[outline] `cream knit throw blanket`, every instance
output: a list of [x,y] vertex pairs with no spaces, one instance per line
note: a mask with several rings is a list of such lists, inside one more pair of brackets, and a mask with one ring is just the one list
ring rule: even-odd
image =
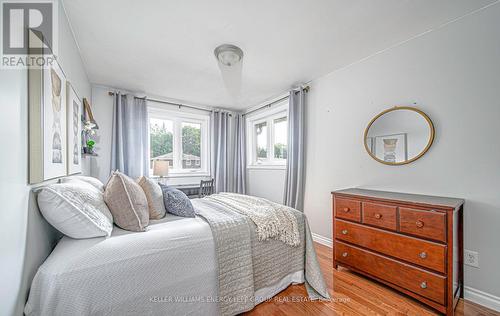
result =
[[261,198],[233,193],[229,193],[223,192],[223,193],[211,195],[204,198],[208,200],[228,207],[240,214],[247,216],[257,225],[256,232],[259,240],[264,241],[270,238],[279,240],[291,246],[296,246],[300,245],[300,236],[296,217],[291,212],[292,208]]

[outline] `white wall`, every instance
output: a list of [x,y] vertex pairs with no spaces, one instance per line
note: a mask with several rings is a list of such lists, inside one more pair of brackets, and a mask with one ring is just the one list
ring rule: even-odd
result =
[[253,169],[249,168],[247,171],[247,194],[255,196],[262,197],[268,199],[277,203],[282,203],[283,201],[285,174],[285,169]]
[[92,86],[92,100],[91,105],[94,118],[98,124],[99,128],[96,132],[96,144],[95,149],[98,156],[89,158],[91,162],[90,173],[94,177],[99,178],[102,182],[106,183],[111,171],[110,162],[111,164],[111,141],[113,102],[113,97],[108,95],[108,92],[113,90],[106,87],[98,86]]
[[[480,269],[465,266],[465,285],[500,297],[500,249],[498,245],[500,238],[500,147],[498,138],[500,134],[500,5],[495,5],[398,46],[313,81],[309,97],[307,127],[307,170],[305,208],[313,232],[329,238],[332,234],[331,191],[351,187],[358,187],[465,198],[465,248],[478,251],[480,255]],[[428,153],[416,162],[403,166],[387,166],[374,161],[365,151],[362,138],[366,124],[379,112],[395,105],[413,105],[414,101],[433,120],[436,130],[436,140]]]
[[[2,70],[0,72],[0,104],[2,112],[0,116],[0,131],[3,141],[3,153],[0,157],[1,174],[0,183],[0,199],[2,206],[0,213],[0,222],[3,227],[0,231],[0,248],[2,252],[2,258],[0,262],[0,315],[21,315],[30,281],[27,277],[31,273],[23,273],[23,267],[32,267],[35,262],[27,262],[43,259],[35,256],[43,252],[40,248],[47,246],[29,239],[30,234],[35,230],[44,228],[33,227],[33,217],[39,216],[30,197],[30,187],[27,183],[28,150],[27,70]],[[67,77],[73,84],[79,96],[90,98],[91,90],[76,44],[72,36],[64,11],[60,5],[59,10],[59,61]]]

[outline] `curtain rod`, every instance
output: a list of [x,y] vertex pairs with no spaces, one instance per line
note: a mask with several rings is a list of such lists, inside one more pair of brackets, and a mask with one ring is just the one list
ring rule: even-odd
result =
[[[142,98],[134,96],[134,98],[143,99],[153,102],[167,104],[177,106],[180,108],[183,107],[199,110],[208,112],[212,112],[214,110],[211,110],[195,106],[188,105],[179,103],[175,103],[167,101],[152,99],[145,97]],[[289,98],[288,94],[287,96],[281,98],[277,100],[275,100],[243,114],[241,115],[244,116],[253,113],[267,107],[269,108],[273,105]],[[307,93],[309,91],[310,87],[308,85],[303,88]],[[109,96],[114,96],[116,92],[108,92]]]
[[[140,99],[144,99],[148,101],[153,102],[167,104],[177,106],[180,108],[183,107],[204,111],[211,112],[213,111],[205,108],[189,105],[160,100],[148,98],[146,97],[141,98],[141,97],[134,96],[134,98]],[[111,96],[113,96],[116,94],[113,92],[109,92],[107,93]]]
[[288,94],[287,96],[281,98],[272,102],[259,107],[255,109],[250,111],[243,114],[245,116],[260,110],[267,107],[268,108],[269,108],[273,105],[289,98]]
[[[289,95],[288,95],[273,101],[269,103],[263,105],[257,108],[243,114],[243,116],[245,116],[260,110],[264,108],[269,108],[273,105],[278,103],[289,98]],[[310,86],[305,86],[303,89],[306,91],[304,92],[308,92],[310,88]]]

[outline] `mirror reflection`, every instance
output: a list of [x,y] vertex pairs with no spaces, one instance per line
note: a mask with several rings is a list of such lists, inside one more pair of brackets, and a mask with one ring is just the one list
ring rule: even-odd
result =
[[398,107],[383,112],[373,119],[365,132],[365,145],[366,149],[371,156],[378,161],[387,164],[395,165],[409,163],[421,157],[428,149],[432,143],[434,136],[434,129],[432,123],[425,113],[413,108],[407,107]]

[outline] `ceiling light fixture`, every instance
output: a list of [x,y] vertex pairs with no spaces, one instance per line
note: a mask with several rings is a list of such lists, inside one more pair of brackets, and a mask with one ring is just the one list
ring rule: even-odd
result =
[[214,49],[214,54],[217,59],[222,65],[230,67],[235,65],[241,62],[243,58],[243,51],[238,47],[234,45],[228,44],[223,44]]

